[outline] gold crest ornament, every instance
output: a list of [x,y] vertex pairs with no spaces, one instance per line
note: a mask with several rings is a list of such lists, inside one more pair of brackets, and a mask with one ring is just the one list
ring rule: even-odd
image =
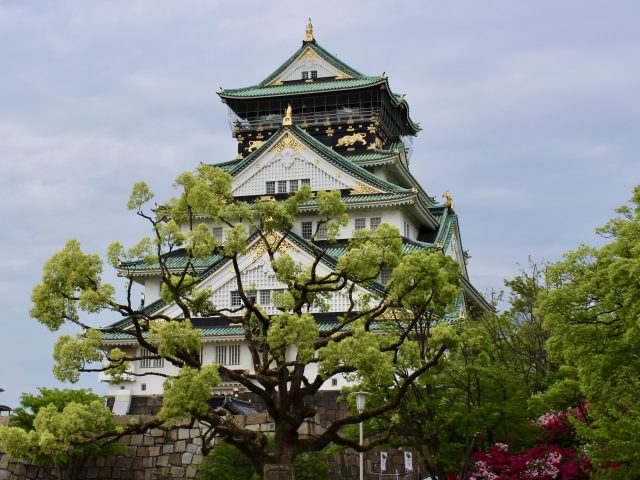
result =
[[359,142],[363,145],[367,145],[367,141],[365,139],[365,133],[354,133],[356,134],[348,135],[344,136],[338,140],[337,147],[344,147],[342,146],[348,147],[353,145]]
[[283,126],[292,125],[292,109],[291,104],[288,104],[288,105],[285,110],[285,113],[283,118],[282,123]]
[[445,200],[445,206],[446,206],[452,209],[452,210],[455,209],[455,205],[453,199],[451,195],[447,190],[442,196]]
[[306,42],[312,42],[314,41],[313,32],[313,26],[311,20],[311,18],[309,18],[309,22],[306,27],[305,43]]

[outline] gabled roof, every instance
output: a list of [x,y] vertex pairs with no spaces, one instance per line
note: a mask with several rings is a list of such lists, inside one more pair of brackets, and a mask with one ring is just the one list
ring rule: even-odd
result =
[[399,186],[386,181],[378,177],[372,173],[331,149],[296,125],[290,126],[282,126],[281,129],[245,158],[236,162],[232,167],[228,161],[221,164],[213,164],[210,166],[221,167],[233,176],[241,172],[264,152],[277,142],[287,132],[293,135],[313,151],[337,167],[354,177],[378,188],[386,192],[403,193],[411,193],[411,190]]
[[[161,269],[158,261],[148,262],[145,260],[137,260],[139,261],[125,262],[121,263],[118,267],[118,271],[120,275],[140,274],[157,272]],[[188,264],[189,258],[186,253],[185,249],[181,248],[172,252],[166,253],[162,255],[166,268],[171,271],[184,269]],[[204,258],[191,258],[191,263],[194,269],[198,272],[208,268],[222,259],[219,255],[212,254]]]
[[358,79],[320,80],[307,83],[297,83],[266,86],[258,85],[233,89],[227,89],[218,93],[221,98],[251,98],[269,96],[279,96],[303,93],[319,92],[323,92],[347,89],[362,88],[385,84],[386,78],[376,77],[363,77]]
[[315,40],[307,42],[303,42],[302,46],[288,59],[258,85],[265,86],[272,82],[294,62],[298,58],[308,49],[313,51],[326,61],[347,75],[353,78],[363,78],[365,76],[337,58],[319,45]]

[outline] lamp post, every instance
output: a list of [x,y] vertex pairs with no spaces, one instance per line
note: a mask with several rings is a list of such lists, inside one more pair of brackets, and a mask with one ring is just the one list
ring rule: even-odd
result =
[[[363,391],[359,391],[352,394],[356,396],[356,408],[359,414],[362,414],[365,408],[366,398],[369,393]],[[362,480],[364,479],[364,474],[363,453],[361,450],[359,453],[359,479]],[[363,422],[359,422],[359,445],[362,446],[363,444]]]

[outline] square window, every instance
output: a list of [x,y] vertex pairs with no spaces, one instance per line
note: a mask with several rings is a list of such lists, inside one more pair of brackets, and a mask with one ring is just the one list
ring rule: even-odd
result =
[[259,291],[260,297],[260,302],[259,300],[260,305],[270,305],[271,303],[271,291],[269,290],[261,290]]
[[318,74],[317,70],[313,70],[310,72],[311,76],[312,79],[316,79],[318,78]]
[[231,291],[230,293],[231,305],[232,307],[236,307],[241,305],[242,301],[240,295],[238,291]]
[[278,181],[278,193],[286,193],[287,191],[287,182],[286,180],[284,181]]
[[331,381],[331,385],[334,387],[338,385],[338,380],[336,378],[332,378]]
[[275,194],[275,181],[267,181],[266,184],[266,193],[269,194]]
[[221,242],[223,239],[223,227],[213,227],[212,230],[213,235],[215,236],[217,240]]
[[355,221],[355,230],[361,230],[366,228],[366,218],[356,218]]
[[326,224],[322,224],[318,223],[316,239],[319,240],[326,240],[327,236],[327,229]]
[[310,179],[301,179],[300,182],[301,186],[309,185],[310,187]]
[[310,239],[313,234],[313,229],[312,222],[302,222],[302,237],[307,240]]
[[298,191],[299,187],[299,181],[297,180],[290,180],[289,183],[289,190],[290,192],[294,192]]
[[375,234],[381,222],[381,217],[371,217],[370,220],[370,229],[373,234]]
[[302,71],[302,79],[305,80],[309,79],[309,71]]

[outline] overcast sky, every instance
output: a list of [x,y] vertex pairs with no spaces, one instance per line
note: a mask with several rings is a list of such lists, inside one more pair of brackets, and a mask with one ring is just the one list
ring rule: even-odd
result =
[[[640,53],[639,4],[634,1],[423,1],[314,2],[116,1],[4,1],[0,2],[0,258],[0,374],[0,403],[15,406],[21,393],[56,384],[51,373],[54,334],[28,316],[30,291],[39,280],[44,262],[70,238],[78,239],[86,251],[103,253],[110,241],[132,242],[146,233],[144,227],[125,207],[132,182],[146,179],[161,199],[171,195],[171,182],[179,172],[193,168],[200,162],[219,162],[234,158],[236,147],[228,126],[227,110],[215,94],[219,86],[230,88],[252,85],[263,79],[300,46],[308,16],[312,16],[316,41],[358,70],[373,75],[386,71],[393,91],[406,94],[412,118],[424,127],[415,141],[411,169],[427,191],[439,199],[445,190],[452,192],[461,220],[463,246],[473,254],[469,266],[473,282],[482,291],[499,288],[529,257],[552,260],[581,243],[595,243],[594,228],[604,224],[640,180]],[[86,375],[80,385],[99,387],[95,376]]]

